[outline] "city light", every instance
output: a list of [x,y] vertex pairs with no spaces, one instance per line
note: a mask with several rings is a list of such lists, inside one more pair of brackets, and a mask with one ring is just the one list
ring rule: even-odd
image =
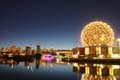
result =
[[114,38],[114,33],[112,29],[107,23],[100,21],[95,21],[93,22],[92,22],[86,25],[83,29],[81,33],[81,41],[83,46],[93,46],[94,45],[99,46],[99,44],[110,46],[114,45],[113,44]]
[[54,59],[54,58],[55,57],[50,54],[44,54],[42,58],[42,60],[46,61],[50,61]]

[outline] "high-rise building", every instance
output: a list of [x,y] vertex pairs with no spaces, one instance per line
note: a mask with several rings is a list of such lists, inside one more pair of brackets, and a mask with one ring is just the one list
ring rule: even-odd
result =
[[36,48],[36,54],[40,54],[41,50],[40,52],[40,45],[38,45],[36,46],[37,50]]
[[31,55],[32,54],[32,50],[30,46],[27,46],[25,51],[26,53],[26,55]]

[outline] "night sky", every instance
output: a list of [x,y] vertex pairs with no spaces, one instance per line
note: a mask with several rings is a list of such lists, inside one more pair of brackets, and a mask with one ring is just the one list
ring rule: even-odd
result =
[[83,27],[91,21],[100,20],[107,22],[114,29],[116,37],[120,37],[120,1],[118,0],[0,0],[0,47],[8,47],[14,44],[15,44],[19,47],[24,47],[30,45],[34,48],[36,44],[40,44],[42,48],[44,47],[48,48],[63,49],[70,49],[76,46],[77,44],[76,39],[77,41],[80,37],[80,33]]

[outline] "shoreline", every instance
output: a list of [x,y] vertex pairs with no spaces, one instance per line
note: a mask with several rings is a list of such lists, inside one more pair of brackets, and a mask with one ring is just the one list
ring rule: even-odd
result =
[[116,59],[104,58],[105,59],[101,58],[103,59],[98,58],[94,59],[88,59],[90,58],[86,59],[82,59],[70,58],[62,58],[62,61],[69,62],[74,62],[87,63],[101,63],[105,64],[103,63],[112,64],[120,64],[120,59]]

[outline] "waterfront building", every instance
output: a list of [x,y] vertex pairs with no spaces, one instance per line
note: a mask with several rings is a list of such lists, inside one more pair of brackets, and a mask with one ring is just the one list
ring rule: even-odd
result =
[[40,46],[41,45],[38,45],[36,46],[37,50],[36,48],[36,53],[39,54],[41,53]]
[[8,52],[9,49],[7,48],[1,48],[1,52],[3,53],[4,52]]
[[16,45],[12,45],[9,49],[9,52],[15,53],[17,50],[17,49]]
[[43,48],[42,50],[42,54],[44,52],[48,52],[49,50],[47,48]]
[[119,52],[119,50],[117,46],[113,46],[112,48],[113,52],[113,54],[118,54]]
[[[92,57],[90,58],[94,57],[97,57],[101,55],[103,55],[105,57],[111,57],[113,53],[112,46],[113,46],[114,38],[114,32],[112,28],[107,23],[100,21],[94,21],[90,23],[85,26],[81,32],[81,39],[80,39],[82,43],[84,49],[85,49],[85,56]],[[80,50],[76,49],[79,51],[79,55],[80,55],[84,54],[82,51],[82,53],[80,52],[81,48],[78,49]]]
[[56,50],[56,52],[55,53],[59,56],[63,56],[66,57],[64,56],[68,57],[72,57],[73,53],[73,51],[71,50]]
[[21,48],[17,48],[16,53],[21,53]]
[[26,47],[25,51],[26,55],[31,55],[32,53],[32,48],[30,46],[26,46]]
[[82,58],[83,56],[92,57],[90,58],[94,57],[98,57],[102,55],[102,56],[106,57],[110,57],[114,54],[113,53],[114,50],[115,52],[116,47],[113,51],[113,49],[113,47],[109,46],[100,46],[102,47],[98,46],[99,47],[93,46],[89,46],[91,47],[83,47],[75,48],[73,49],[73,53],[76,53],[76,55],[79,50],[79,55],[78,53],[79,58]]

